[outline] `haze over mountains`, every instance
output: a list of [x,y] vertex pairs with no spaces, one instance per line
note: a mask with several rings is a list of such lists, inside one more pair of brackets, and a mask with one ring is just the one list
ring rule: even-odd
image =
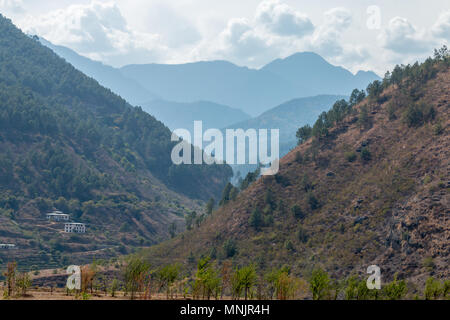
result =
[[250,128],[259,129],[280,129],[280,143],[283,144],[291,142],[293,147],[296,143],[295,135],[298,128],[307,124],[312,124],[322,112],[329,110],[332,105],[338,100],[347,98],[347,96],[339,95],[319,95],[317,96],[294,99],[284,103],[269,110],[256,117],[233,124],[228,128],[241,128],[245,130]]
[[172,130],[179,128],[183,128],[193,132],[194,121],[199,120],[203,120],[203,130],[211,128],[223,128],[232,124],[245,120],[250,119],[249,115],[239,109],[236,109],[226,106],[207,101],[201,101],[189,103],[172,102],[164,100],[154,100],[150,102],[142,104],[142,108],[147,112],[151,114],[161,121]]
[[258,70],[245,67],[238,66],[226,61],[211,61],[172,65],[155,64],[133,65],[128,65],[118,69],[88,59],[77,54],[72,50],[59,46],[55,46],[42,39],[44,44],[52,48],[55,52],[77,68],[119,94],[125,99],[133,104],[143,104],[155,99],[186,103],[195,103],[199,101],[207,101],[239,109],[253,116],[257,116],[275,106],[296,98],[312,96],[322,94],[349,95],[354,88],[365,89],[370,82],[379,78],[374,72],[359,72],[355,75],[341,67],[333,66],[318,55],[310,52],[298,53],[284,59],[278,59]]
[[120,69],[124,75],[137,81],[144,87],[169,100],[185,102],[201,100],[207,100],[241,109],[251,115],[256,116],[273,107],[291,99],[321,94],[334,94],[349,95],[354,88],[365,89],[368,83],[379,78],[375,73],[359,73],[355,75],[342,68],[331,65],[318,55],[313,53],[299,53],[282,60],[277,60],[258,70],[241,67],[225,61],[198,62],[180,65],[165,65],[155,64],[126,66]]
[[[154,64],[130,65],[117,69],[89,59],[79,55],[71,49],[60,46],[56,46],[41,38],[42,43],[50,48],[67,61],[132,103],[140,106],[171,129],[183,128],[189,130],[193,137],[193,121],[202,119],[204,128],[280,129],[280,156],[285,155],[295,144],[295,132],[301,125],[312,124],[320,113],[329,109],[335,101],[349,95],[354,88],[365,89],[370,82],[379,78],[375,73],[361,71],[354,75],[344,68],[332,65],[315,53],[309,52],[298,53],[283,59],[277,59],[258,70],[238,66],[226,61],[213,61],[171,65]],[[256,165],[233,165],[233,170],[244,174],[255,169]]]
[[138,82],[126,77],[118,70],[112,67],[85,57],[78,54],[74,51],[66,47],[55,45],[42,38],[39,38],[40,42],[54,51],[58,55],[88,76],[93,78],[99,82],[102,85],[110,89],[115,93],[119,95],[133,105],[137,105],[143,102],[158,98],[155,94],[141,86]]

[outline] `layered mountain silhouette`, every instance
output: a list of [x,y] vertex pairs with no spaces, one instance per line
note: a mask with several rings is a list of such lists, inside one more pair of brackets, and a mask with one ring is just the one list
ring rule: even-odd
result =
[[143,102],[159,98],[150,91],[146,89],[137,82],[124,76],[120,71],[112,67],[85,57],[78,54],[74,51],[66,47],[55,45],[43,38],[39,38],[40,42],[54,51],[58,55],[64,59],[86,75],[95,79],[103,86],[110,89],[110,90],[119,95],[133,105],[138,105]]
[[151,89],[160,96],[169,100],[185,102],[201,100],[207,100],[241,109],[251,115],[256,116],[273,107],[291,99],[322,94],[332,94],[349,95],[354,88],[365,89],[369,82],[380,78],[376,74],[360,72],[355,75],[340,67],[333,66],[318,55],[313,53],[299,53],[282,60],[277,60],[258,70],[241,67],[225,61],[198,62],[180,65],[167,65],[155,64],[126,66],[120,69],[124,75],[137,81],[146,88]]
[[[379,78],[375,73],[360,71],[355,75],[342,67],[334,66],[318,55],[310,52],[298,53],[283,59],[278,59],[259,69],[253,69],[242,67],[226,61],[208,61],[174,65],[154,64],[128,65],[118,69],[88,59],[77,54],[71,49],[53,45],[46,40],[41,41],[77,68],[120,95],[130,103],[140,105],[156,99],[184,103],[196,103],[200,101],[207,101],[239,109],[254,117],[274,107],[292,99],[323,94],[349,95],[354,88],[365,89],[370,82]],[[219,117],[223,115],[220,107],[217,111]]]
[[305,93],[299,96],[310,96],[322,94],[334,94],[349,95],[353,89],[365,89],[369,83],[380,78],[376,74],[370,71],[358,71],[355,76],[347,70],[341,67],[331,65],[319,55],[312,52],[305,52],[292,55],[284,59],[278,59],[264,66],[261,70],[275,74],[287,80],[297,88],[301,88]]
[[194,121],[199,120],[203,121],[203,130],[211,128],[222,128],[244,120],[250,119],[249,115],[238,109],[206,101],[201,101],[190,103],[184,103],[172,102],[164,100],[154,100],[150,102],[142,104],[142,108],[147,112],[162,122],[172,130],[179,128],[187,129],[192,132],[194,123]]
[[336,95],[318,95],[318,96],[294,99],[268,110],[257,117],[235,123],[226,128],[241,128],[246,130],[251,128],[256,129],[280,129],[280,144],[291,144],[291,147],[295,146],[296,142],[295,134],[299,127],[309,124],[312,125],[317,118],[321,113],[330,109],[337,100],[346,99],[346,96]]
[[[257,130],[262,129],[279,129],[279,154],[281,158],[297,145],[296,133],[299,127],[306,125],[313,125],[318,116],[323,112],[329,110],[337,100],[345,99],[345,96],[333,95],[320,95],[318,96],[294,99],[273,108],[256,117],[230,125],[222,130],[225,134],[226,129],[245,129],[243,130],[253,129]],[[243,177],[250,172],[256,170],[257,166],[248,164],[240,165],[231,165],[235,174],[234,182]],[[248,147],[246,150],[248,158]],[[266,143],[270,148],[270,143]]]

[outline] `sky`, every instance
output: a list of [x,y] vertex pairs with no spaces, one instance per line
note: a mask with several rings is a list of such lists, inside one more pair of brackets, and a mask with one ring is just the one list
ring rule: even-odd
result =
[[26,33],[40,36],[55,44],[66,46],[87,57],[117,67],[129,64],[154,63],[183,63],[208,60],[227,60],[241,66],[259,68],[277,58],[283,58],[297,52],[308,51],[316,52],[333,64],[342,66],[353,72],[360,70],[372,70],[382,75],[396,64],[412,63],[432,55],[434,49],[450,42],[450,2],[446,0],[358,0],[322,1],[300,0],[65,0],[0,0],[0,13],[9,18]]

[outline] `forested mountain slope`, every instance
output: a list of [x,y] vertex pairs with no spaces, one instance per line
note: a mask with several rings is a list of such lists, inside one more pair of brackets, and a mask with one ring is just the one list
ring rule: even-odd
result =
[[[77,70],[40,43],[37,39],[26,36],[1,15],[0,17],[0,243],[14,243],[20,248],[19,255],[41,252],[42,260],[38,256],[37,261],[52,260],[62,262],[63,256],[75,258],[76,254],[108,247],[121,248],[154,243],[168,236],[168,226],[175,221],[181,226],[185,212],[198,209],[198,202],[191,199],[205,200],[219,195],[231,175],[231,169],[227,166],[174,166],[169,155],[175,143],[170,141],[171,133],[164,125],[140,109],[132,107],[124,100]],[[88,223],[90,232],[82,237],[62,234],[60,226],[48,225],[45,221],[45,212],[57,208],[71,214],[73,220]]]

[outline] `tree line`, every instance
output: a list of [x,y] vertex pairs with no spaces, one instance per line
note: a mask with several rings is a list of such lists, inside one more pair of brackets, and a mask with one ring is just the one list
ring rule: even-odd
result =
[[[226,260],[220,266],[209,257],[203,257],[198,260],[196,269],[191,273],[183,269],[181,264],[172,264],[154,268],[140,256],[135,255],[127,258],[116,273],[117,276],[107,277],[103,274],[95,261],[90,265],[81,267],[81,290],[66,290],[66,294],[83,300],[90,299],[94,296],[108,296],[115,299],[120,294],[132,300],[137,299],[230,299],[236,300],[263,299],[290,300],[302,299],[325,300],[384,300],[423,299],[427,300],[450,299],[450,280],[439,280],[432,277],[427,279],[423,290],[412,290],[409,284],[395,275],[392,281],[383,283],[380,290],[369,290],[366,279],[354,275],[341,279],[334,278],[324,270],[320,268],[314,269],[307,278],[303,279],[293,274],[288,266],[273,269],[265,273],[261,272],[255,264],[240,266],[233,266],[231,260]],[[3,294],[3,299],[26,296],[31,286],[30,274],[17,272],[15,263],[9,263],[4,273]]]

